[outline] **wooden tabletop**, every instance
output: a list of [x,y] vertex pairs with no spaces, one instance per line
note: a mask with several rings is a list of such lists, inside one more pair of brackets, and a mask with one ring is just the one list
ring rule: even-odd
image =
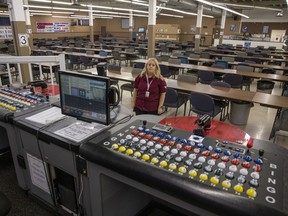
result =
[[[246,91],[238,89],[219,87],[212,86],[199,83],[194,84],[173,79],[165,79],[168,87],[181,91],[186,92],[196,92],[203,93],[207,94],[211,96],[224,98],[230,100],[238,100],[242,101],[258,103],[264,106],[278,109],[288,107],[288,97],[268,94],[267,93]],[[131,73],[131,68],[128,68],[121,71],[121,73],[117,72],[109,71],[107,72],[107,76],[114,79],[131,82],[135,80],[135,76],[133,77]],[[91,69],[82,70],[93,74],[97,74],[95,67]]]
[[[232,61],[233,62],[228,62],[229,65],[234,65],[243,64],[251,66],[257,68],[266,68],[278,70],[282,70],[283,71],[288,70],[288,67],[284,67],[276,65],[262,64],[250,63],[246,62],[242,62]],[[188,57],[188,60],[192,61],[203,62],[208,62],[213,63],[217,60],[215,59],[199,58],[194,58]]]
[[[261,79],[266,79],[276,81],[284,82],[288,82],[288,76],[286,76],[275,74],[269,74],[254,72],[238,71],[234,69],[225,69],[215,68],[207,66],[196,65],[188,64],[173,64],[166,62],[162,62],[162,61],[158,63],[162,65],[166,65],[170,67],[174,67],[178,68],[199,70],[204,71],[208,71],[212,72],[225,74],[230,73],[234,73],[239,74],[246,77]],[[141,62],[145,63],[148,61],[144,59],[138,59],[140,60],[135,60],[132,62]]]

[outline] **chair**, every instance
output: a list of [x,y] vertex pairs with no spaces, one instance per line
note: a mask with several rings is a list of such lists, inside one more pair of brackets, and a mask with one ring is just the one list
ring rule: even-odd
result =
[[86,56],[80,56],[80,59],[85,68],[86,70],[86,68],[90,68],[98,64],[98,61],[96,62],[97,61],[93,61]]
[[147,50],[144,48],[139,48],[138,51],[138,55],[141,59],[142,58],[146,59],[147,57]]
[[144,69],[145,65],[145,63],[143,62],[137,62],[134,64],[134,68],[137,68]]
[[168,66],[166,65],[161,65],[160,63],[159,68],[160,66],[161,75],[166,78],[169,78],[171,75],[171,73]]
[[227,61],[221,60],[215,60],[214,64],[212,65],[219,65],[223,67],[225,69],[227,69],[229,66]]
[[213,81],[215,80],[215,76],[214,72],[210,71],[198,71],[198,81],[203,84],[209,84]]
[[100,52],[99,50],[99,56],[103,57],[107,57],[108,53],[105,51],[101,50]]
[[223,76],[223,81],[230,84],[231,86],[231,88],[237,88],[241,89],[243,84],[243,76],[238,74],[237,74],[228,73]]
[[[242,64],[238,64],[236,68],[237,71],[253,72],[254,72],[254,67],[248,65]],[[245,87],[245,91],[246,90],[250,91],[250,86],[253,81],[253,79],[248,77],[243,77],[243,80],[242,87]]]
[[164,102],[164,106],[166,111],[167,111],[167,108],[176,108],[175,116],[176,116],[179,108],[180,107],[184,104],[184,117],[186,113],[186,107],[187,101],[190,99],[187,96],[178,94],[178,93],[175,89],[167,87],[166,92],[166,94]]
[[[134,84],[133,83],[135,82],[130,82],[132,83],[125,83],[121,85],[120,90],[121,88],[121,92],[120,99],[122,104],[123,92],[124,91],[129,91],[131,94],[131,96],[134,88]],[[142,72],[143,69],[139,68],[133,68],[131,72],[133,77],[134,77],[138,75]]]
[[202,93],[192,92],[190,95],[190,108],[188,116],[192,111],[194,112],[199,116],[201,116],[205,114],[207,114],[213,118],[219,114],[221,113],[221,106],[215,104],[213,98],[210,96]]
[[[109,72],[119,74],[121,74],[121,66],[113,65],[108,65],[108,68],[107,68]],[[116,79],[110,79],[110,85],[116,85],[120,93],[119,81]]]
[[82,62],[78,57],[78,56],[73,55],[69,55],[70,64],[72,65],[72,69],[74,69],[75,64],[76,66],[76,70],[79,66],[80,68],[80,66]]
[[[179,65],[181,64],[181,60],[176,58],[169,58],[168,61],[169,64]],[[169,69],[171,73],[172,75],[173,73],[173,77],[175,80],[175,75],[178,75],[179,73],[179,68],[175,67],[169,67]]]
[[[229,100],[220,98],[215,98],[214,96],[214,100],[215,104],[221,107],[222,107],[221,115],[220,120],[226,120],[227,117],[229,117]],[[218,87],[231,88],[231,86],[230,84],[225,82],[219,81],[215,80],[217,81],[212,81],[210,85],[213,86]]]
[[279,117],[275,123],[274,127],[273,125],[273,130],[275,134],[274,135],[273,143],[277,143],[277,141],[278,137],[282,136],[283,137],[288,137],[288,123],[287,125],[288,119],[288,108],[283,108],[281,112]]
[[198,77],[194,75],[184,74],[179,74],[177,78],[177,81],[187,82],[192,84],[196,84],[198,81]]
[[126,66],[127,62],[127,58],[126,55],[121,55],[119,51],[113,50],[112,53],[113,58],[114,56],[114,61],[118,61],[120,66],[121,64],[121,62],[124,61]]

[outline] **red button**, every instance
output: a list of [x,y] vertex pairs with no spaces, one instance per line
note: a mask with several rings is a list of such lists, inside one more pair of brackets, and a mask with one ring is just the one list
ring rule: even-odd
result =
[[168,146],[174,146],[175,143],[172,141],[170,141],[166,144],[168,144]]
[[190,146],[186,146],[185,145],[184,150],[189,151],[191,151],[192,147]]
[[160,137],[154,137],[153,140],[157,142],[160,140]]
[[149,134],[144,137],[149,140],[153,137],[151,134],[150,134]]
[[250,167],[250,163],[248,162],[244,162],[242,163],[242,167],[245,167],[243,168],[249,169]]
[[234,165],[239,165],[239,163],[240,163],[238,159],[234,159],[230,162]]
[[202,155],[205,156],[209,156],[210,154],[210,152],[209,151],[206,151],[202,152]]
[[219,154],[215,153],[213,155],[212,153],[212,158],[215,159],[219,159]]
[[162,139],[161,138],[160,143],[165,144],[167,143],[167,140],[166,139]]
[[138,131],[137,130],[133,130],[132,133],[135,137],[138,133]]
[[253,170],[257,172],[260,172],[262,169],[263,168],[259,165],[257,164],[253,166]]
[[223,162],[228,162],[229,161],[229,157],[227,156],[222,156],[221,159]]
[[146,134],[142,132],[138,134],[138,136],[143,138],[145,135]]
[[177,149],[181,149],[182,147],[182,145],[181,144],[177,144],[176,147]]

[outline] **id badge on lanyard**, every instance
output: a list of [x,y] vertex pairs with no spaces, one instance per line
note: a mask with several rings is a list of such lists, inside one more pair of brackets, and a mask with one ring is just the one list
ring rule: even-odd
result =
[[148,76],[146,74],[147,85],[147,89],[145,93],[145,97],[147,98],[151,95],[150,94],[149,90],[152,83],[154,79],[154,76],[153,78],[150,82],[149,84]]

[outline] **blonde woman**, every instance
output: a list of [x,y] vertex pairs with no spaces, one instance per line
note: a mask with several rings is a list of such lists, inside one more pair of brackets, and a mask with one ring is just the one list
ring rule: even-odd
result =
[[145,114],[155,114],[155,115],[163,113],[163,105],[165,97],[167,85],[161,73],[158,61],[154,58],[149,58],[142,72],[135,78],[134,87],[132,98],[131,105],[136,114],[136,115]]

